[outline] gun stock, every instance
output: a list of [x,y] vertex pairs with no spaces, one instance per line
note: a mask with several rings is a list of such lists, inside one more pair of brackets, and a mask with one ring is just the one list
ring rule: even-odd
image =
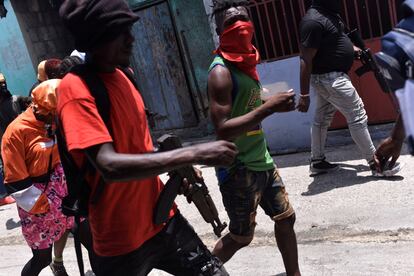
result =
[[[221,222],[218,215],[217,209],[210,195],[207,187],[204,181],[198,181],[194,168],[191,166],[186,166],[169,173],[170,179],[166,184],[162,192],[161,193],[156,206],[154,216],[154,221],[157,225],[167,221],[170,210],[179,191],[183,179],[186,178],[190,186],[187,196],[187,200],[189,203],[194,202],[195,205],[205,221],[213,226],[214,233],[219,237],[227,225],[225,222]],[[182,147],[180,139],[176,136],[166,134],[157,140],[160,147],[160,151],[167,151],[176,149]]]

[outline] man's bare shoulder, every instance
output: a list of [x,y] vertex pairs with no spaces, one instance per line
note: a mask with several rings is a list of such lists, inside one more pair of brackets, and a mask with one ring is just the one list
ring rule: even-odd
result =
[[226,67],[222,65],[217,65],[211,70],[210,71],[208,80],[209,90],[218,91],[231,91],[232,87],[232,81],[231,74],[230,70]]

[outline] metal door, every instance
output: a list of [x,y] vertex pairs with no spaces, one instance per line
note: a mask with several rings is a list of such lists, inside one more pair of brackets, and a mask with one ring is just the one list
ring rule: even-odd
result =
[[193,104],[191,93],[186,76],[171,14],[167,2],[163,2],[138,11],[137,12],[141,19],[133,26],[133,33],[135,37],[135,41],[133,57],[133,66],[136,73],[138,84],[146,105],[151,111],[156,113],[155,118],[155,128],[152,130],[163,130],[184,128],[196,126],[198,121]]
[[17,94],[26,96],[36,79],[35,72],[21,31],[15,14],[9,1],[4,1],[5,6],[8,11],[6,18],[0,19],[0,70],[6,77],[9,90],[14,94]]

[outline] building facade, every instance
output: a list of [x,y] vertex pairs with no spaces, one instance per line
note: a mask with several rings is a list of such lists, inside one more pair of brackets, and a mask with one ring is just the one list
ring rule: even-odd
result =
[[[284,91],[293,89],[298,95],[300,91],[299,35],[298,30],[299,22],[311,4],[312,0],[250,0],[248,10],[255,27],[254,43],[261,55],[261,63],[258,68],[263,86],[273,92]],[[380,47],[380,38],[398,22],[399,14],[399,7],[404,0],[379,0],[375,1],[363,0],[342,0],[343,7],[342,18],[350,30],[358,29],[369,48],[374,52],[379,51]],[[267,137],[268,144],[272,152],[288,152],[310,148],[310,128],[314,112],[314,94],[312,90],[310,111],[305,115],[298,112],[293,112],[286,114],[275,114],[265,120],[263,124]],[[381,91],[371,72],[359,77],[353,72],[362,64],[356,61],[354,66],[349,74],[365,105],[369,118],[369,124],[379,124],[394,121],[396,115],[395,110],[388,97]],[[338,113],[332,124],[332,129],[345,128],[346,122],[342,115]],[[204,0],[206,12],[211,14],[212,0]],[[214,22],[210,22],[212,33],[214,40],[218,40],[216,36]]]
[[[202,1],[172,0],[128,0],[131,7],[142,19],[134,25],[133,32],[136,38],[132,60],[132,65],[135,72],[140,91],[148,108],[154,113],[152,130],[154,138],[166,132],[173,132],[186,138],[197,137],[203,137],[212,133],[212,129],[208,121],[208,99],[206,91],[207,79],[206,73],[214,46],[205,9]],[[19,36],[18,44],[10,34],[10,39],[0,41],[0,48],[4,53],[0,62],[2,71],[3,63],[21,64],[18,59],[24,55],[17,53],[10,50],[25,52],[25,71],[20,68],[4,69],[12,87],[19,86],[12,91],[23,91],[18,94],[26,95],[36,78],[36,69],[39,62],[49,58],[62,58],[70,54],[73,49],[73,41],[70,35],[64,27],[58,15],[58,8],[63,0],[6,0],[6,6],[9,11],[7,18],[0,20],[0,28],[11,29]],[[23,86],[20,78],[24,78],[27,83]],[[9,45],[14,42],[14,48]]]
[[[136,38],[132,60],[132,65],[137,77],[137,81],[147,107],[154,113],[153,137],[157,137],[166,132],[173,132],[185,138],[204,137],[213,134],[208,112],[207,77],[208,66],[214,57],[213,51],[217,46],[218,40],[213,19],[211,15],[212,0],[128,0],[131,7],[142,19],[133,26],[133,32]],[[60,21],[57,11],[61,0],[6,0],[5,4],[9,11],[7,18],[0,19],[0,31],[5,34],[0,42],[0,68],[8,79],[13,92],[25,95],[36,77],[35,70],[39,61],[49,58],[62,58],[68,55],[73,49],[72,39]],[[275,93],[292,89],[299,93],[298,24],[312,0],[250,0],[249,11],[256,30],[254,43],[261,53],[262,61],[258,67],[262,84]],[[374,51],[380,50],[379,38],[396,24],[399,18],[398,9],[403,0],[385,0],[367,1],[343,0],[344,11],[342,17],[350,29],[359,28],[367,44]],[[286,152],[309,148],[310,142],[310,127],[313,115],[313,104],[307,114],[295,112],[284,114],[276,114],[266,119],[263,124],[271,152]],[[381,93],[371,73],[358,78],[352,71],[360,65],[356,62],[350,74],[366,106],[371,125],[393,121],[395,113],[387,97]],[[342,128],[347,126],[343,118],[338,114],[333,123],[332,128]]]

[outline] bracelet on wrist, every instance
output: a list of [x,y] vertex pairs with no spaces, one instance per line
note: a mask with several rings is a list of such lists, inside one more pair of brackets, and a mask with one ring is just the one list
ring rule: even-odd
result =
[[300,97],[305,98],[311,97],[310,96],[309,92],[308,94],[300,94]]

